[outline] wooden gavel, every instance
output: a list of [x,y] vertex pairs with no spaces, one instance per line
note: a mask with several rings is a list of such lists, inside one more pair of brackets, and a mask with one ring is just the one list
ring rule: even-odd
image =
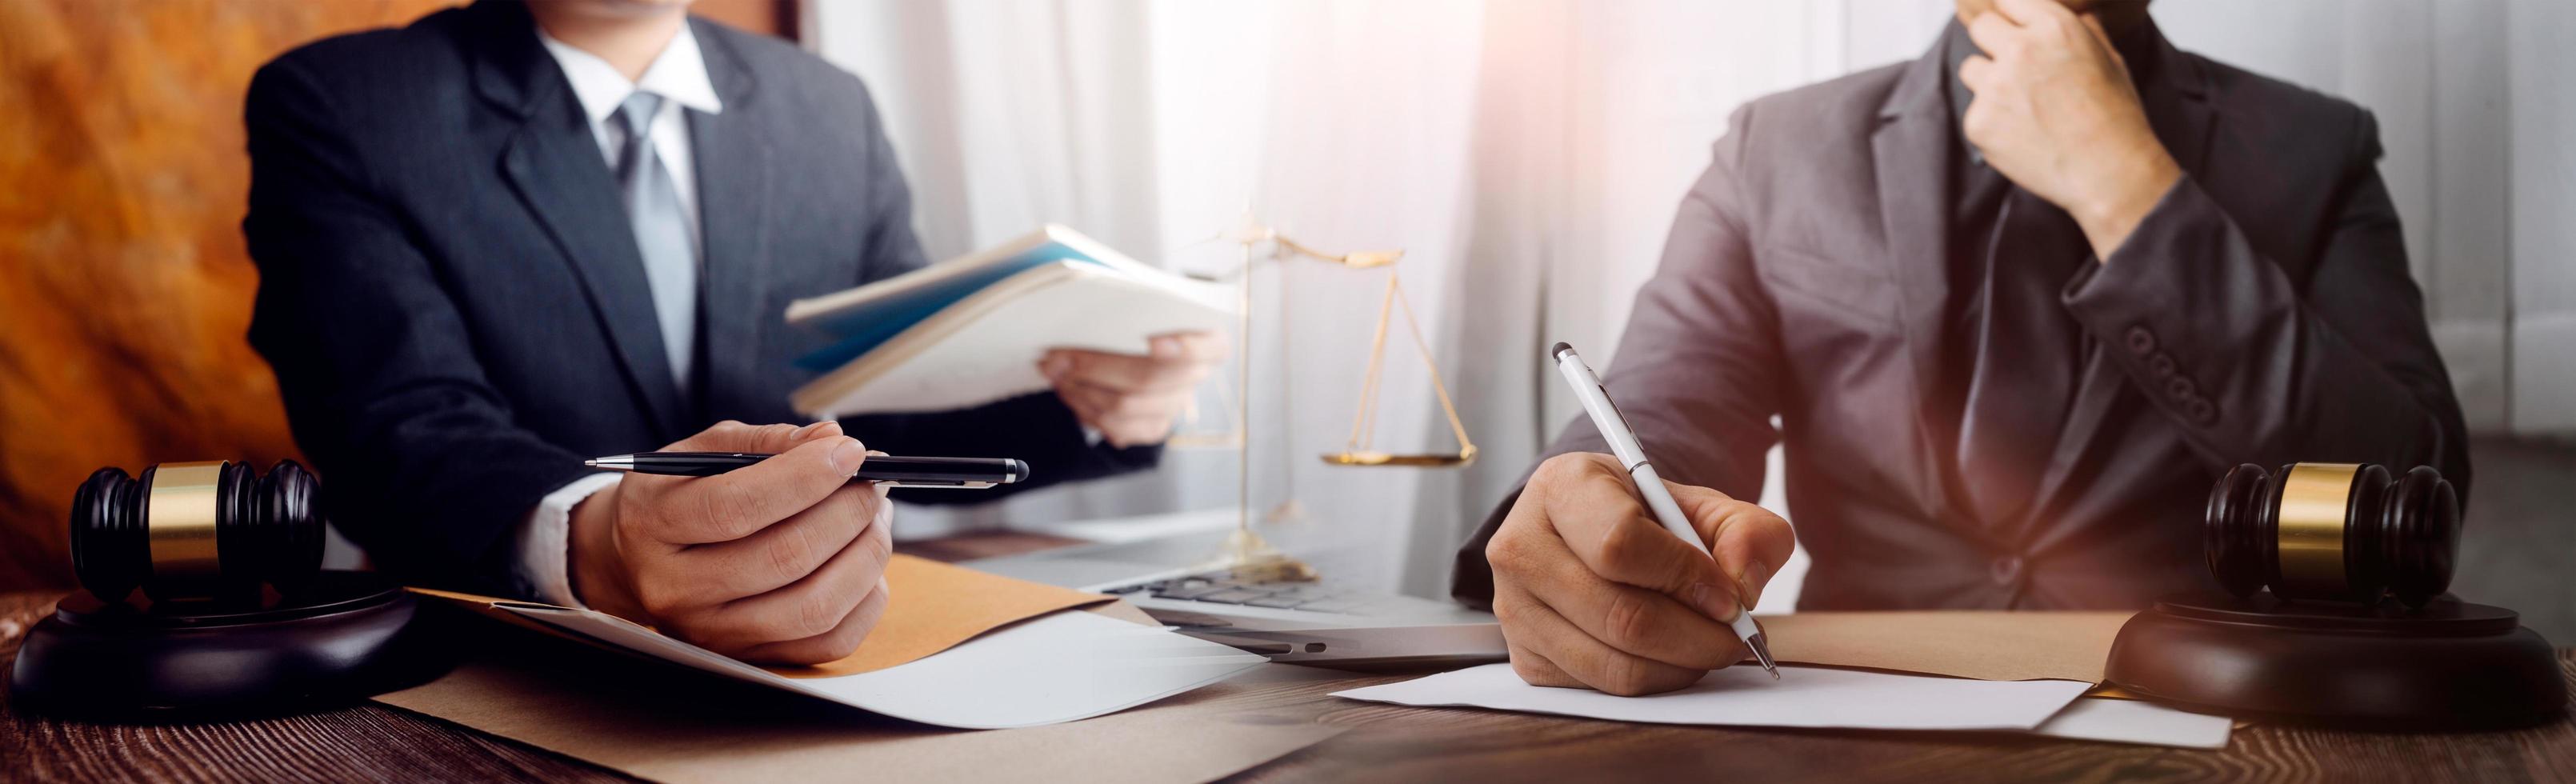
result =
[[155,602],[212,599],[238,602],[255,600],[263,583],[290,595],[312,578],[320,568],[324,528],[315,476],[290,459],[257,476],[248,465],[224,461],[164,463],[145,470],[139,479],[114,466],[97,470],[77,490],[70,514],[70,542],[75,578],[101,602],[120,603],[138,586]]
[[2392,480],[2388,470],[2376,464],[2294,463],[2274,473],[2249,463],[2232,469],[2215,486],[2206,504],[2205,553],[2210,571],[2228,592],[2244,598],[2265,587],[2282,599],[2328,600],[2375,604],[2390,594],[2409,607],[2420,607],[2446,590],[2453,575],[2460,530],[2459,502],[2452,485],[2431,467],[2419,466]]

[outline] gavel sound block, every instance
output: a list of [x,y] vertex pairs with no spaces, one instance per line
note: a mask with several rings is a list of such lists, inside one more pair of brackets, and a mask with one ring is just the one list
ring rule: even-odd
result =
[[2298,463],[2275,472],[2243,464],[2222,477],[2206,503],[2204,546],[2209,568],[2225,594],[2171,596],[2129,620],[2116,638],[2107,667],[2108,681],[2143,695],[2212,713],[2346,725],[2400,728],[2516,727],[2551,720],[2565,709],[2568,693],[2552,647],[2507,609],[2459,601],[2445,593],[2453,572],[2460,528],[2458,496],[2432,468],[2421,466],[2396,477],[2377,465]]
[[320,569],[323,526],[313,476],[290,460],[262,475],[230,462],[168,463],[147,470],[137,479],[116,468],[99,469],[77,491],[70,521],[74,573],[84,588],[31,628],[11,673],[11,704],[34,711],[113,720],[179,721],[289,712],[356,698],[434,674],[444,654],[419,642],[426,635],[415,600],[398,586],[372,573]]

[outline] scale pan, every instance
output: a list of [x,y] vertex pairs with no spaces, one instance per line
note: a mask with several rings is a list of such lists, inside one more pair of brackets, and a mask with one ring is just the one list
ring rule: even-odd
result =
[[1430,467],[1461,466],[1471,463],[1474,457],[1473,453],[1407,454],[1395,454],[1371,451],[1348,451],[1322,454],[1321,458],[1325,463],[1335,465],[1372,467],[1377,466]]

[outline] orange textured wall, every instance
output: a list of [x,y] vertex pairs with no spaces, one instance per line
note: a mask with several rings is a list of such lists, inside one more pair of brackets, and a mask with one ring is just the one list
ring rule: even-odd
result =
[[[248,172],[240,114],[243,91],[258,65],[298,44],[334,33],[403,23],[453,2],[442,0],[0,0],[0,231],[0,589],[70,585],[65,522],[71,493],[92,469],[113,464],[134,471],[162,461],[227,458],[266,464],[295,454],[270,373],[244,339],[256,277],[240,234]],[[790,22],[792,5],[771,0],[709,0],[699,12],[748,28],[771,31]]]

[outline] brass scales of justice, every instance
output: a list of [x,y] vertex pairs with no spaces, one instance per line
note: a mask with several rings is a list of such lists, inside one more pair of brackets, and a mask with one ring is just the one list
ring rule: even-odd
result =
[[[1238,526],[1212,568],[1230,568],[1239,579],[1262,581],[1298,581],[1315,579],[1315,569],[1272,548],[1255,530],[1251,513],[1249,419],[1253,357],[1252,286],[1256,246],[1266,242],[1273,248],[1269,258],[1283,262],[1300,258],[1325,262],[1354,270],[1386,267],[1386,279],[1362,381],[1360,399],[1344,448],[1320,455],[1326,464],[1356,467],[1457,467],[1472,463],[1478,451],[1468,435],[1394,269],[1403,250],[1368,250],[1339,254],[1319,252],[1247,217],[1239,224],[1210,239],[1238,245],[1240,261],[1235,270],[1238,316],[1234,394],[1224,395],[1234,417],[1229,432],[1176,434],[1169,443],[1178,448],[1232,447],[1238,451]],[[1391,324],[1399,312],[1456,442],[1455,452],[1394,453],[1374,448],[1374,436]],[[1290,495],[1262,517],[1267,522],[1303,516],[1295,496],[1292,472]],[[1284,272],[1280,282],[1282,354],[1286,353],[1289,335],[1288,288]],[[1282,403],[1290,398],[1283,384]]]

